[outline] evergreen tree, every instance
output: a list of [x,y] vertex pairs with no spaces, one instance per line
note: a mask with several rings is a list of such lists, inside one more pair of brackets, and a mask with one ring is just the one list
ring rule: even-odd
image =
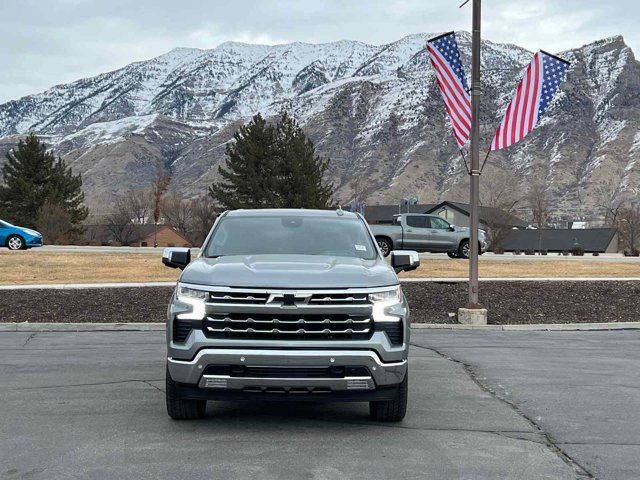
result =
[[276,125],[269,125],[260,114],[254,116],[250,123],[241,127],[234,135],[234,141],[226,146],[227,163],[226,167],[219,166],[219,171],[224,181],[210,186],[209,194],[216,202],[226,208],[325,208],[330,205],[333,187],[323,179],[328,167],[328,161],[316,155],[313,143],[307,139],[303,131],[290,116],[284,113]]
[[30,134],[25,140],[21,140],[16,149],[7,153],[7,161],[3,168],[3,177],[4,185],[0,186],[0,213],[6,220],[28,227],[37,227],[37,219],[41,209],[46,202],[59,205],[70,217],[74,230],[78,231],[77,226],[88,216],[88,211],[84,204],[84,195],[82,191],[81,175],[74,175],[61,158],[56,158],[34,134]]
[[226,168],[219,165],[219,173],[224,181],[210,186],[209,194],[217,203],[226,208],[232,209],[243,208],[256,208],[273,206],[275,199],[273,192],[273,176],[275,166],[274,143],[274,128],[265,121],[259,113],[248,124],[240,127],[233,137],[234,141],[227,144],[225,153],[227,157]]
[[330,207],[332,202],[333,185],[326,182],[324,178],[328,168],[329,160],[316,155],[313,143],[308,139],[299,125],[285,111],[275,129],[277,191],[276,189],[277,202],[276,206],[282,208],[314,208],[321,209]]

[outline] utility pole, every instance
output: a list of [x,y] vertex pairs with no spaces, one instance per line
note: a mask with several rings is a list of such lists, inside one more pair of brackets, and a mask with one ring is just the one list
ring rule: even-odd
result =
[[479,324],[487,324],[487,311],[480,306],[479,298],[478,261],[479,194],[480,160],[479,156],[480,138],[480,103],[481,87],[480,82],[481,74],[480,70],[481,14],[481,0],[473,0],[472,7],[472,70],[471,93],[472,112],[471,131],[471,155],[470,178],[470,249],[468,301],[467,308],[460,308],[458,312],[458,319],[460,323]]

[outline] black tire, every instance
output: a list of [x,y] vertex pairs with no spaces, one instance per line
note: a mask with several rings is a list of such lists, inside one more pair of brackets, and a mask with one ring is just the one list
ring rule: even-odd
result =
[[382,237],[378,237],[377,236],[376,241],[384,257],[385,257],[389,256],[393,248],[392,242],[388,238]]
[[18,250],[22,250],[26,249],[26,243],[22,237],[18,235],[11,235],[7,238],[6,242],[6,246],[11,250],[17,251]]
[[369,403],[370,409],[370,419],[381,422],[399,422],[405,417],[407,408],[408,396],[408,372],[407,372],[404,379],[398,387],[398,392],[396,398],[392,400],[382,401],[373,401]]
[[459,258],[457,252],[447,252],[447,254],[449,257],[450,258],[455,259]]
[[178,394],[176,384],[171,377],[167,366],[166,371],[166,388],[165,392],[166,396],[166,403],[168,415],[175,420],[188,420],[201,418],[205,415],[206,407],[206,400],[185,400],[180,398]]
[[458,258],[467,259],[469,259],[470,255],[470,244],[469,240],[463,240],[460,244],[458,250]]

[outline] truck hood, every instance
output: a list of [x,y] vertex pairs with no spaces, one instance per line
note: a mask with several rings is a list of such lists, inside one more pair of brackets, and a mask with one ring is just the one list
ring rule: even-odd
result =
[[392,268],[383,259],[363,260],[358,258],[304,255],[256,255],[254,256],[226,256],[215,258],[199,257],[187,266],[180,277],[181,282],[201,285],[266,288],[292,288],[296,289],[317,288],[350,288],[387,286],[398,284],[398,279]]

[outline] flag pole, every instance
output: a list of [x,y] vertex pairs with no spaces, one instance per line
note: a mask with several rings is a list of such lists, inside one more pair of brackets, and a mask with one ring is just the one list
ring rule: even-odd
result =
[[481,0],[473,0],[472,7],[473,22],[472,29],[472,75],[471,96],[472,104],[471,149],[470,190],[470,203],[471,207],[470,224],[470,254],[469,277],[469,308],[479,308],[478,256],[478,239],[479,217],[478,213],[480,164],[479,153],[480,139],[479,120],[481,87],[480,82],[480,49],[481,27]]

